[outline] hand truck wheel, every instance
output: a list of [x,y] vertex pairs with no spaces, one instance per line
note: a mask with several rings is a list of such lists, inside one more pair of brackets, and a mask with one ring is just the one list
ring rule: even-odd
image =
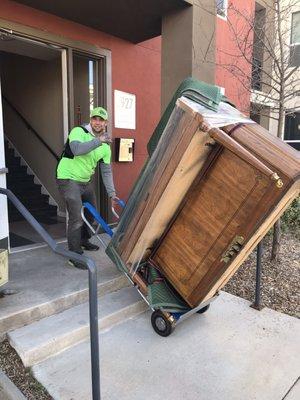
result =
[[151,318],[151,323],[154,330],[158,335],[165,337],[169,336],[173,331],[175,327],[175,321],[173,317],[168,313],[165,313],[160,310],[156,310],[152,313]]
[[200,314],[204,313],[209,309],[210,305],[209,303],[208,305],[197,311],[196,313]]

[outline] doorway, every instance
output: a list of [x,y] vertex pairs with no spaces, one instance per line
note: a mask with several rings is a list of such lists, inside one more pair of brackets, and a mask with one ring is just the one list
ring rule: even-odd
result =
[[[10,170],[7,176],[7,187],[11,189],[54,239],[65,239],[66,216],[63,202],[58,192],[55,180],[55,173],[58,159],[69,131],[73,127],[89,121],[90,110],[98,104],[106,107],[107,89],[106,84],[105,57],[92,55],[88,53],[75,51],[71,48],[43,42],[12,34],[4,34],[0,32],[0,76],[2,87],[2,107],[4,127],[5,154],[6,164]],[[8,217],[9,225],[10,247],[34,246],[42,240],[10,204]],[[98,208],[105,218],[107,217],[107,199],[104,193],[101,180],[97,171],[94,181],[98,202]]]
[[[74,101],[73,112],[74,126],[81,126],[89,123],[90,113],[92,109],[98,106],[106,107],[102,79],[104,58],[97,58],[90,55],[78,52],[73,52],[72,58],[73,68]],[[105,220],[108,220],[108,209],[107,205],[108,201],[100,174],[100,168],[98,167],[93,178],[93,184],[96,195],[97,203],[97,208]]]
[[[0,43],[0,60],[1,70],[0,74],[2,90],[2,103],[5,155],[6,165],[9,170],[7,177],[7,186],[20,200],[55,240],[65,236],[65,218],[58,213],[60,205],[55,183],[54,173],[59,155],[63,144],[63,118],[61,49],[11,35],[2,35]],[[42,241],[41,239],[10,202],[8,208],[9,232],[10,248],[31,246]]]

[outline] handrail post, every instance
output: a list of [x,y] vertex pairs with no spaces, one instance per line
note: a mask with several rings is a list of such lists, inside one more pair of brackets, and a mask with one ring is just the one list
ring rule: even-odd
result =
[[263,246],[262,241],[258,244],[257,249],[256,269],[256,281],[255,294],[255,298],[254,302],[251,306],[257,310],[261,310],[263,307],[261,304],[261,266],[262,262]]
[[[65,249],[60,245],[58,245],[43,227],[39,223],[10,190],[0,187],[0,194],[6,195],[22,215],[39,234],[54,252],[63,256],[82,263],[87,266],[89,275],[89,308],[90,330],[91,354],[92,394],[93,392],[92,400],[101,400],[100,379],[100,365],[98,325],[98,310],[97,275],[97,271],[96,266],[93,260],[87,257]],[[4,174],[7,171],[3,171]]]
[[98,303],[97,272],[95,264],[93,262],[90,266],[88,260],[89,284],[89,305],[90,323],[91,359],[92,388],[93,400],[101,400],[100,385],[100,357],[99,344],[98,321]]

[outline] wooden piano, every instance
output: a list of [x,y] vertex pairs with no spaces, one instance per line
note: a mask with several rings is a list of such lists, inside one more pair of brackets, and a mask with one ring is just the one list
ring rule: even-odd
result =
[[189,101],[183,97],[177,100],[176,106],[157,147],[141,174],[133,190],[117,230],[109,247],[108,254],[114,254],[131,275],[142,291],[147,294],[147,284],[139,270],[141,263],[148,261],[157,268],[190,307],[194,307],[214,296],[217,291],[223,287],[292,201],[300,192],[300,153],[255,123],[235,123],[222,128],[214,128],[207,132],[202,132],[199,127],[204,118],[200,111]]

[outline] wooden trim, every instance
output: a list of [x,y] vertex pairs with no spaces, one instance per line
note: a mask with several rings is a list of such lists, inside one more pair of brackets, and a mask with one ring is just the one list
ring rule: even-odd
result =
[[69,130],[69,121],[68,100],[68,57],[67,50],[63,49],[61,54],[62,76],[62,83],[63,105],[63,145],[66,141],[68,136]]
[[209,135],[217,142],[251,165],[256,168],[265,175],[271,178],[275,173],[266,166],[258,159],[254,156],[246,149],[222,130],[217,128],[209,129]]
[[68,111],[69,127],[70,129],[74,127],[75,123],[74,114],[75,110],[74,109],[74,89],[73,60],[73,49],[69,48],[67,50],[67,71],[68,91],[68,102],[69,106]]

